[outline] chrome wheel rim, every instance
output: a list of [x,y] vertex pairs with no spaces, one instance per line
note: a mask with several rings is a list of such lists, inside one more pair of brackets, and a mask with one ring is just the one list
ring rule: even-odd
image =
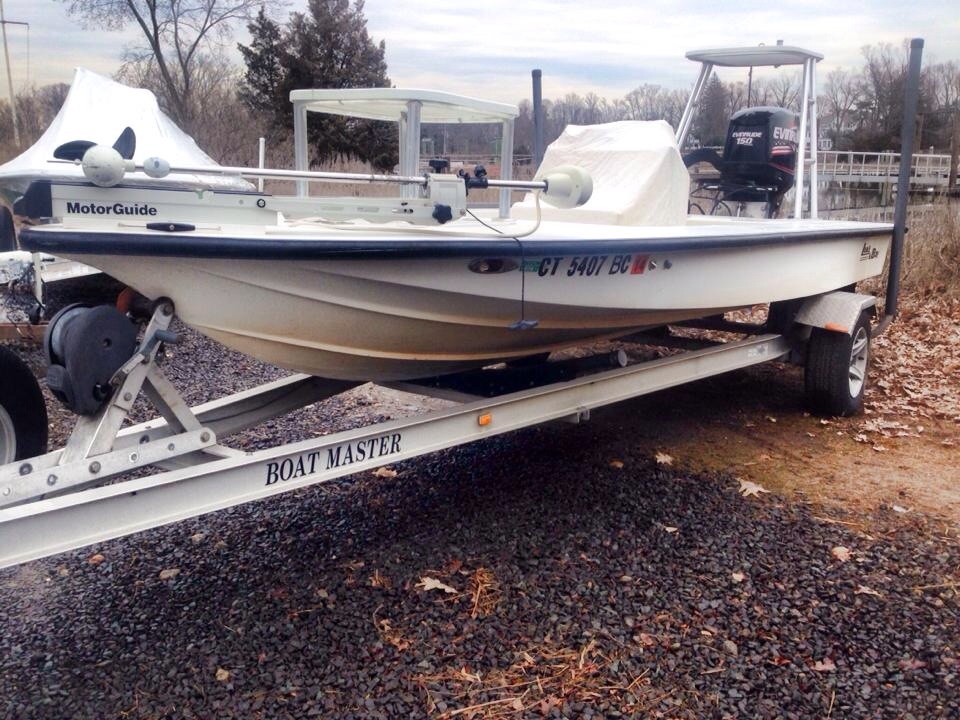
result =
[[0,465],[12,462],[16,457],[16,436],[13,421],[8,412],[0,405]]
[[851,349],[849,369],[849,389],[851,397],[858,397],[863,388],[866,376],[869,341],[869,336],[866,328],[860,326],[854,336]]

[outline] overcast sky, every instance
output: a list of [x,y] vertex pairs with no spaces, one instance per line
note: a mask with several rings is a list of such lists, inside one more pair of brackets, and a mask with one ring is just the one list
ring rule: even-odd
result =
[[[740,0],[728,3],[702,0],[596,0],[591,4],[582,0],[482,0],[469,3],[446,0],[365,0],[369,31],[375,40],[386,40],[389,75],[396,86],[438,89],[513,103],[530,95],[530,69],[542,68],[546,98],[592,91],[609,98],[618,98],[642,83],[655,83],[670,87],[687,87],[695,80],[696,66],[682,58],[686,50],[775,43],[777,39],[825,54],[820,74],[834,67],[860,68],[862,46],[884,42],[900,45],[905,37],[925,38],[924,62],[960,59],[960,2],[956,0],[798,0],[786,2]],[[6,20],[27,22],[31,27],[6,26],[15,86],[70,81],[74,67],[81,66],[109,75],[117,69],[124,45],[139,38],[131,29],[124,33],[82,29],[67,15],[64,3],[53,0],[3,0]],[[287,9],[303,9],[306,0],[292,0]],[[741,71],[727,70],[724,79],[740,79]],[[246,41],[245,31],[239,27],[237,40]]]

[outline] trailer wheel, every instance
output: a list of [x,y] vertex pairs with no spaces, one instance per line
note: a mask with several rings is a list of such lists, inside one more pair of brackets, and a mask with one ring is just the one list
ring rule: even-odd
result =
[[805,370],[805,386],[809,405],[814,412],[832,416],[848,416],[862,412],[864,390],[866,385],[870,354],[870,315],[865,311],[859,317],[851,334],[814,328],[811,333]]
[[44,399],[38,383],[26,365],[12,351],[0,346],[0,465],[43,454],[47,451],[48,421]]

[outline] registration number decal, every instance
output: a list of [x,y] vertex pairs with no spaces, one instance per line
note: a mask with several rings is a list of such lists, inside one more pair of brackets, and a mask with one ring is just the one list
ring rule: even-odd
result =
[[613,255],[562,256],[546,257],[539,260],[528,260],[523,263],[523,271],[537,274],[540,278],[558,277],[593,277],[626,275],[644,275],[650,259],[648,255],[618,254]]

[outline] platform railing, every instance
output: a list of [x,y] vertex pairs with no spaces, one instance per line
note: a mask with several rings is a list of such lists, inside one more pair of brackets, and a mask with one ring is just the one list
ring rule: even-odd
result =
[[[889,152],[818,151],[818,160],[821,175],[826,179],[862,180],[885,182],[895,182],[900,170],[900,153]],[[912,183],[923,183],[933,185],[945,185],[949,184],[950,168],[950,154],[914,154],[911,166],[910,179]]]

